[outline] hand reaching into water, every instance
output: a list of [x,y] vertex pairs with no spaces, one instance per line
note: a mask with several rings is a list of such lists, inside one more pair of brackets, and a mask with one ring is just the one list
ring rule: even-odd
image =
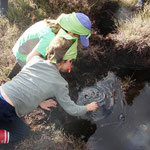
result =
[[92,103],[86,105],[87,111],[94,111],[98,109],[98,106],[96,102],[92,102]]
[[48,107],[52,107],[56,108],[57,103],[55,103],[57,102],[52,99],[50,99],[45,101],[44,101],[40,103],[40,107],[43,109],[50,111],[52,110]]

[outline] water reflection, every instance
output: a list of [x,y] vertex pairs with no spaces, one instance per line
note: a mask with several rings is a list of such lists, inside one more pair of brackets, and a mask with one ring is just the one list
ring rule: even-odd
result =
[[[59,120],[59,124],[57,121],[56,123],[59,127],[63,127],[65,132],[73,135],[78,138],[85,140],[87,142],[87,146],[93,150],[117,150],[115,149],[122,150],[149,150],[150,148],[150,108],[150,84],[145,82],[145,80],[149,81],[150,70],[138,71],[131,71],[127,72],[127,70],[122,70],[124,71],[117,74],[118,77],[126,76],[132,77],[132,80],[136,79],[136,83],[135,83],[134,87],[129,88],[126,94],[126,99],[128,103],[124,110],[125,118],[121,115],[122,109],[119,102],[121,101],[116,101],[111,114],[104,118],[94,122],[95,124],[90,121],[81,119],[74,117],[62,115],[67,113],[60,113],[57,109],[52,112],[53,114],[56,110],[56,114],[51,116],[53,121]],[[124,80],[124,78],[121,79]]]
[[150,112],[150,108],[149,110],[150,104],[150,84],[146,83],[144,88],[137,97],[134,98],[132,106],[128,105],[126,107],[126,118],[124,122],[116,123],[119,121],[116,117],[118,113],[118,107],[119,106],[115,105],[114,112],[107,118],[96,122],[97,128],[97,129],[93,135],[89,138],[88,143],[87,142],[88,147],[92,147],[93,150],[113,150],[117,149],[122,150],[149,150],[150,148],[150,116],[149,118]]
[[89,120],[96,122],[95,121],[101,120],[107,117],[112,113],[113,113],[113,108],[116,103],[117,103],[118,107],[120,105],[119,120],[120,118],[120,120],[125,118],[123,110],[124,107],[123,102],[125,102],[125,95],[121,87],[122,87],[122,85],[120,81],[113,72],[108,72],[108,75],[104,78],[98,82],[94,85],[89,87],[84,88],[79,94],[79,96],[77,102],[78,105],[85,105],[94,101],[96,101],[99,107],[100,108],[93,112],[89,112],[84,116],[81,118]]

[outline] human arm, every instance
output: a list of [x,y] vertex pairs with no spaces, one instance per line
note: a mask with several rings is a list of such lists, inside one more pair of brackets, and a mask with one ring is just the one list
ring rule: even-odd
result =
[[73,116],[81,116],[85,115],[88,111],[93,111],[97,109],[98,107],[97,103],[95,102],[91,102],[93,103],[88,104],[85,106],[81,106],[74,103],[74,101],[72,101],[69,95],[69,91],[67,87],[68,86],[62,86],[64,87],[59,86],[61,87],[57,90],[56,97],[56,98],[58,102],[63,108],[67,113]]
[[29,62],[32,58],[32,57],[36,56],[45,57],[46,56],[46,52],[47,48],[49,45],[51,41],[54,37],[56,35],[52,34],[48,33],[50,34],[45,34],[44,37],[43,36],[37,44],[28,55],[26,59],[26,62]]
[[34,49],[34,50],[31,51],[28,55],[26,59],[26,62],[29,62],[32,58],[32,57],[36,56],[40,56],[41,58],[42,55]]
[[57,103],[55,103],[57,102],[52,99],[50,99],[45,101],[44,101],[40,103],[40,107],[43,109],[50,111],[52,110],[48,107],[52,107],[56,108]]

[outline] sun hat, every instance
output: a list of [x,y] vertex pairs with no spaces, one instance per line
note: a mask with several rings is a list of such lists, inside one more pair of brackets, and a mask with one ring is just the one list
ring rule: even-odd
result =
[[67,31],[70,32],[80,35],[80,39],[83,46],[89,46],[89,38],[91,34],[91,22],[89,18],[89,17],[82,13],[73,13],[71,14],[62,14],[58,17],[57,21],[60,26]]
[[[76,13],[76,16],[82,25],[88,29],[91,30],[91,22],[89,18],[89,17],[82,13]],[[88,35],[80,35],[80,40],[83,46],[87,47],[88,45],[89,47],[89,39]]]

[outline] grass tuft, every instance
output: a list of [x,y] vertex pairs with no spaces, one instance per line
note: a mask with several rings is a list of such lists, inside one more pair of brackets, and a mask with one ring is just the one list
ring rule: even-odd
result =
[[146,47],[144,46],[150,46],[150,13],[150,9],[148,5],[147,4],[144,8],[144,10],[136,11],[136,12],[132,17],[125,21],[120,21],[118,28],[118,34],[116,36],[116,40],[123,44],[121,45],[126,45],[130,43],[134,43],[138,46]]

